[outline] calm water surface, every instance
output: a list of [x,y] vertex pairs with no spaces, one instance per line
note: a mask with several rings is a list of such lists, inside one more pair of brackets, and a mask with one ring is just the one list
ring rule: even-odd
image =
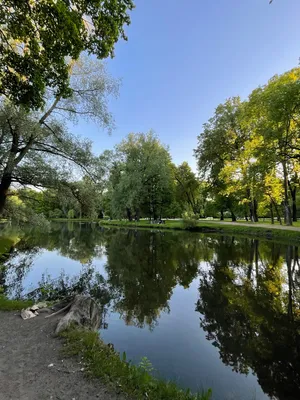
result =
[[0,234],[0,250],[1,258],[0,283],[10,297],[30,297],[39,298],[67,294],[72,290],[89,292],[105,303],[104,323],[100,333],[104,341],[113,343],[116,350],[127,353],[127,358],[137,364],[144,355],[149,358],[158,375],[176,381],[182,386],[195,390],[212,387],[214,400],[240,399],[245,400],[262,400],[272,398],[282,400],[300,400],[300,281],[298,251],[296,247],[246,238],[179,232],[161,232],[108,229],[103,229],[95,224],[65,223],[53,224],[50,232],[41,232],[3,228]]

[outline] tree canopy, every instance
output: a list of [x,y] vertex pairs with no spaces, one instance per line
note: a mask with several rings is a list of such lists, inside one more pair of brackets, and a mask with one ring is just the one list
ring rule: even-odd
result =
[[299,184],[299,170],[298,161],[300,156],[299,133],[300,110],[299,105],[300,88],[299,84],[300,68],[295,68],[279,76],[275,75],[266,85],[253,90],[248,99],[242,102],[239,98],[233,98],[218,106],[213,117],[203,126],[203,131],[198,138],[198,146],[195,151],[200,175],[210,183],[210,192],[219,204],[220,213],[224,204],[254,222],[258,221],[258,214],[271,215],[272,221],[274,212],[281,223],[281,216],[287,225],[291,225],[293,221],[297,221],[297,203],[296,194]]
[[128,25],[130,21],[129,13],[134,7],[133,0],[108,0],[104,1],[96,0],[32,0],[28,1],[8,0],[2,0],[0,7],[0,93],[16,105],[21,105],[29,109],[39,109],[45,104],[44,96],[47,88],[51,88],[55,96],[66,98],[72,94],[72,89],[69,78],[72,60],[77,60],[82,52],[96,55],[100,60],[114,55],[114,45],[120,38],[127,39],[124,29],[124,25]]

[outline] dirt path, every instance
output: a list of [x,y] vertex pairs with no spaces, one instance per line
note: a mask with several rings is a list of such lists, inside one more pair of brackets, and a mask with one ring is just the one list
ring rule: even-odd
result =
[[251,230],[251,227],[256,227],[268,229],[288,230],[292,231],[296,231],[300,232],[300,227],[289,226],[279,225],[264,224],[256,223],[231,222],[221,221],[216,221],[209,220],[205,221],[205,222],[213,224],[226,225],[238,226],[242,226],[249,227]]
[[124,400],[124,397],[113,393],[97,380],[87,380],[81,370],[83,366],[75,359],[64,359],[61,353],[63,341],[53,336],[57,320],[45,319],[43,315],[24,321],[20,318],[19,313],[0,312],[0,400],[98,400]]

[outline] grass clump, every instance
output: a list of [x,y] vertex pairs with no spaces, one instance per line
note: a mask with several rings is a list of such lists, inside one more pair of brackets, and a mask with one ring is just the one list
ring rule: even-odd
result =
[[123,359],[112,349],[101,341],[97,332],[83,331],[72,328],[61,334],[66,340],[66,353],[69,355],[81,356],[88,366],[88,371],[92,377],[100,378],[107,383],[109,383],[119,390],[137,399],[160,400],[209,400],[211,397],[211,390],[196,394],[192,394],[189,389],[185,391],[181,389],[174,383],[155,378],[151,375],[152,367],[150,362],[147,358],[143,358],[140,364],[136,366],[126,361],[126,356],[123,354]]
[[21,309],[29,307],[33,305],[33,302],[29,300],[24,301],[22,300],[12,300],[8,299],[2,294],[0,294],[0,310],[3,311],[8,311],[21,310]]

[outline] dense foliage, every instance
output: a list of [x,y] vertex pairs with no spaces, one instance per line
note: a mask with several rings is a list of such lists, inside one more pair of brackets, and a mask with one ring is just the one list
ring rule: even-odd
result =
[[299,133],[300,113],[300,68],[295,68],[282,75],[275,76],[264,86],[253,91],[247,100],[243,102],[238,98],[232,98],[217,107],[213,116],[204,126],[203,132],[198,137],[199,142],[195,153],[202,178],[209,184],[210,193],[220,214],[226,208],[230,210],[234,221],[236,215],[249,218],[254,222],[258,221],[258,216],[270,216],[274,223],[274,213],[281,224],[282,216],[287,225],[291,225],[293,221],[297,221],[297,193],[299,185],[299,171],[300,145]]
[[106,58],[113,55],[114,46],[119,38],[126,39],[123,25],[130,24],[129,12],[134,6],[132,0],[109,0],[105,1],[95,0],[32,0],[28,1],[10,0],[2,0],[0,7],[0,95],[4,95],[16,105],[22,105],[29,109],[38,109],[45,104],[44,94],[47,88],[51,88],[56,96],[64,98],[69,97],[73,91],[69,83],[69,75],[72,64],[71,60],[77,60],[81,52],[85,51],[90,54],[94,54],[100,59]]

